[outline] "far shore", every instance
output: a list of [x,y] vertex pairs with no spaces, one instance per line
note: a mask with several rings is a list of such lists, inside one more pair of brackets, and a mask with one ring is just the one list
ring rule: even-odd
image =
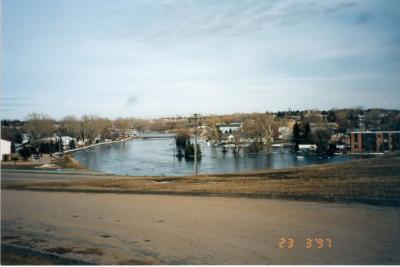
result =
[[[136,138],[132,136],[123,139],[110,141],[106,142],[101,142],[85,146],[73,149],[70,149],[63,152],[65,154],[72,154],[77,151],[84,150],[89,148],[98,146],[103,145],[109,144],[118,143],[124,142]],[[60,153],[56,153],[54,154],[58,154]]]
[[126,176],[110,175],[103,173],[99,176],[83,170],[73,173],[48,173],[44,172],[40,174],[20,173],[9,170],[2,173],[2,189],[9,189],[43,191],[54,191],[97,193],[153,194],[178,195],[220,196],[241,197],[274,198],[314,201],[343,202],[358,202],[376,205],[400,206],[400,157],[396,154],[369,159],[352,160],[348,162],[281,169],[269,169],[243,173],[225,174],[215,174],[177,177],[149,176]]
[[86,169],[86,167],[77,161],[73,156],[74,153],[78,151],[87,149],[98,146],[116,143],[119,143],[134,139],[136,137],[129,137],[119,140],[115,140],[107,142],[102,142],[89,145],[73,149],[66,150],[62,153],[61,157],[59,151],[51,154],[42,154],[37,160],[31,157],[26,160],[18,159],[20,160],[10,160],[1,162],[1,168],[4,169],[67,169],[77,169],[79,170]]

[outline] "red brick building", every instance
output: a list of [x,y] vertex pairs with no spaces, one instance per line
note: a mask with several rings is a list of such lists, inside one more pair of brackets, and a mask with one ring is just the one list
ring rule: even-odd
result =
[[350,140],[351,152],[387,152],[400,151],[400,131],[376,131],[372,132],[368,131],[361,131],[357,132],[350,132]]

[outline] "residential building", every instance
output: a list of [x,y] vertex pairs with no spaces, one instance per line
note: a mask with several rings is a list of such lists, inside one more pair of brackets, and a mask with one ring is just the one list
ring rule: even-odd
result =
[[224,123],[216,124],[216,125],[221,133],[225,134],[226,133],[231,133],[237,131],[242,128],[242,123],[238,122],[235,122],[231,123]]
[[3,159],[9,159],[11,154],[11,142],[3,139],[1,139],[0,148],[0,153],[1,155],[0,160],[3,161]]
[[312,152],[317,150],[317,146],[314,144],[300,144],[299,147],[299,151],[306,152]]
[[125,135],[129,136],[130,137],[135,137],[139,135],[137,130],[132,128],[128,129],[127,129],[124,131]]
[[76,140],[77,139],[69,136],[58,136],[54,135],[56,136],[44,138],[40,139],[41,142],[48,143],[52,142],[55,143],[61,139],[63,147],[63,149],[69,149],[69,146],[72,139],[76,144]]
[[400,131],[358,131],[354,132],[350,132],[350,142],[351,152],[359,152],[357,153],[366,152],[387,152],[400,151]]
[[30,138],[29,134],[24,133],[23,135],[22,133],[22,140],[21,144],[29,143],[30,139]]
[[315,130],[320,129],[326,129],[333,133],[337,133],[339,128],[339,125],[337,123],[331,122],[320,122],[318,123],[312,123],[308,124],[310,125],[311,132],[315,132]]
[[284,141],[286,141],[291,140],[292,136],[292,128],[287,126],[282,126],[278,128],[278,135],[279,133],[278,139]]
[[336,133],[331,136],[330,142],[336,144],[340,144],[349,145],[350,143],[349,135],[341,133]]

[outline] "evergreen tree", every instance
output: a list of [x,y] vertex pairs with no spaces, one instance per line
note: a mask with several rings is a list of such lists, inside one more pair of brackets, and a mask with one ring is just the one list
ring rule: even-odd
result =
[[299,149],[300,137],[300,128],[297,122],[296,121],[293,127],[293,141],[295,145],[294,150],[297,152]]
[[47,153],[51,153],[55,152],[54,145],[55,144],[47,143],[46,142],[45,146],[47,150]]
[[327,118],[328,122],[336,122],[336,118],[335,113],[334,111],[330,111],[328,112],[328,116]]
[[186,146],[187,142],[189,138],[190,137],[184,134],[178,134],[175,138],[176,147],[179,149],[184,149]]
[[24,146],[26,147],[24,147],[18,151],[20,155],[25,159],[23,160],[27,160],[29,156],[30,157],[32,155],[32,151],[31,148]]
[[56,150],[57,144],[57,140],[55,144],[52,139],[50,143],[50,148],[49,153],[54,153]]
[[69,143],[69,148],[71,149],[75,149],[76,147],[74,139],[71,139]]
[[310,125],[307,121],[307,124],[306,122],[304,126],[303,141],[306,143],[310,143],[312,142],[311,129]]
[[40,143],[39,148],[39,152],[42,153],[46,153],[45,150],[45,144],[44,143]]
[[[195,152],[194,145],[193,143],[192,145],[189,139],[188,141],[185,148],[184,152],[185,156],[184,154],[186,160],[193,160]],[[200,146],[201,145],[197,144],[197,159],[200,160],[202,155]]]
[[318,129],[314,132],[313,137],[314,141],[317,146],[317,152],[320,153],[326,153],[329,145],[329,141],[331,136],[331,132],[329,130],[325,129]]
[[59,141],[59,152],[62,153],[63,153],[64,150],[63,145],[62,139],[60,136]]
[[54,148],[54,152],[60,151],[59,150],[59,142],[58,138],[55,139]]

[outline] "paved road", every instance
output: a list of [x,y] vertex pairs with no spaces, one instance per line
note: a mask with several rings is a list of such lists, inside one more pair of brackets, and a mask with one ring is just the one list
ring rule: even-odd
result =
[[81,180],[86,179],[112,178],[118,178],[118,176],[114,176],[109,174],[98,172],[85,171],[65,170],[35,170],[1,169],[1,178],[2,182],[10,182],[33,181],[37,182],[44,181],[51,181],[66,180],[77,179]]
[[[104,194],[84,193],[39,192],[2,190],[2,240],[40,249],[54,251],[78,258],[104,264],[290,264],[400,264],[399,244],[400,238],[400,209],[353,204],[330,204],[294,201],[237,198],[181,196]],[[312,239],[311,248],[307,249],[307,239]],[[323,248],[318,248],[319,241]],[[283,243],[282,238],[288,241]],[[280,242],[284,248],[279,247]]]

